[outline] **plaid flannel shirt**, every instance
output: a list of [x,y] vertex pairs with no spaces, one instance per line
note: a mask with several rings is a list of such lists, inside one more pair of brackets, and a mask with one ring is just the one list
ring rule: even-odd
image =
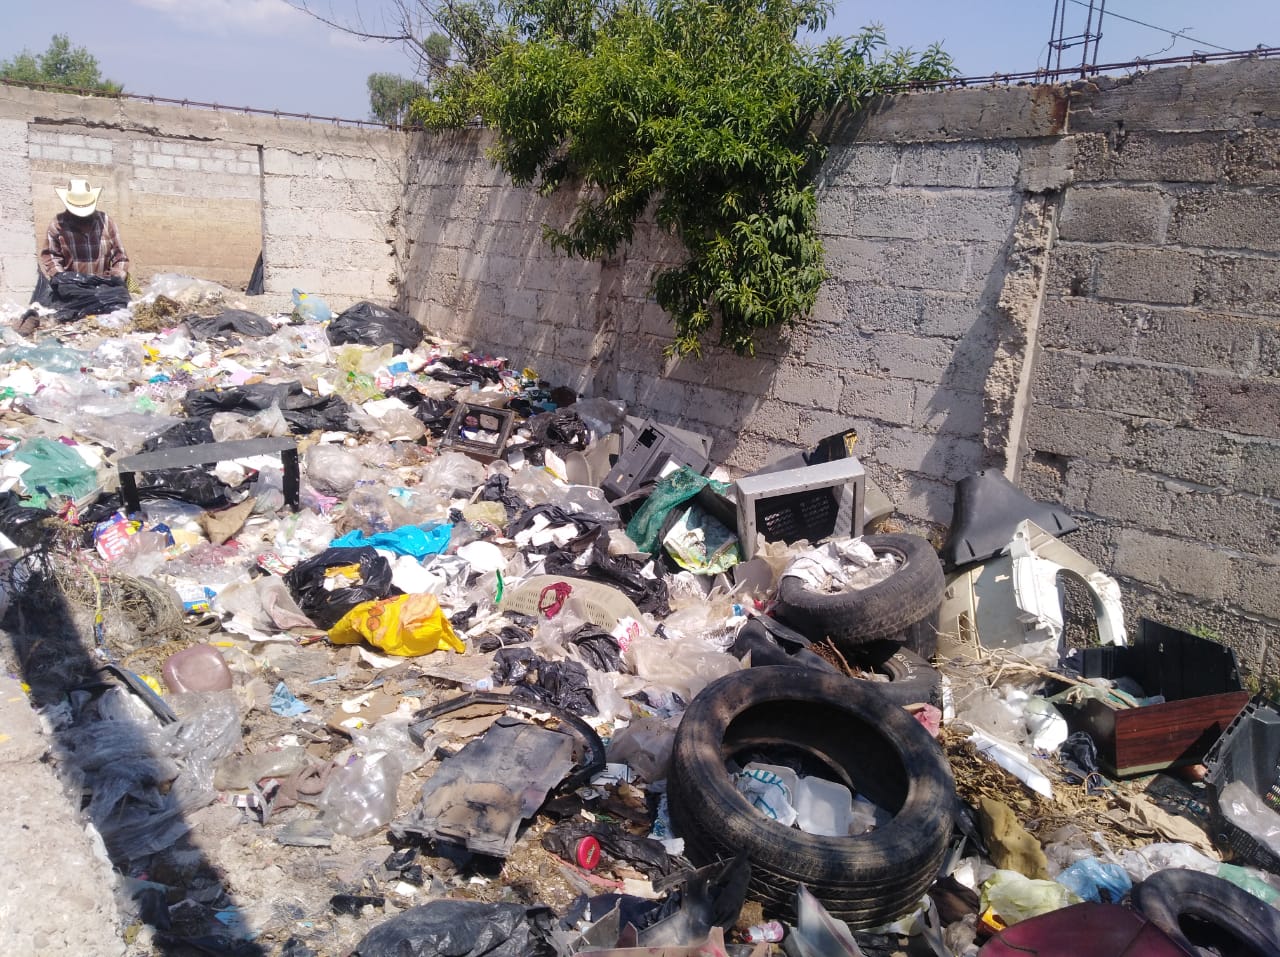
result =
[[67,212],[58,214],[48,228],[46,248],[40,253],[40,269],[47,278],[68,270],[85,275],[125,277],[129,267],[129,260],[114,222],[104,213],[99,211],[87,217],[80,217]]

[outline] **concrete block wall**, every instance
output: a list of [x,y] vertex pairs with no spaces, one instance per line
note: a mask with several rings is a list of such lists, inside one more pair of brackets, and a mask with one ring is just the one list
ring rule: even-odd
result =
[[[409,135],[0,88],[0,147],[20,161],[0,167],[0,298],[20,287],[22,233],[33,237],[54,202],[47,175],[74,162],[112,178],[108,194],[123,202],[251,204],[256,183],[259,231],[225,243],[247,253],[236,279],[243,283],[258,241],[266,251],[268,291],[305,288],[341,308],[358,297],[396,302],[435,332],[498,354],[589,395],[617,396],[641,414],[710,433],[718,459],[740,474],[850,426],[860,433],[860,455],[910,527],[925,529],[949,520],[954,481],[980,467],[1000,468],[1037,496],[1066,503],[1086,526],[1073,543],[1123,580],[1129,611],[1215,634],[1239,648],[1253,671],[1277,668],[1270,645],[1280,623],[1276,461],[1280,439],[1280,240],[1280,62],[1248,61],[1050,87],[972,89],[884,98],[858,119],[843,117],[819,181],[819,220],[832,275],[809,322],[761,337],[757,356],[742,360],[710,345],[700,359],[667,359],[672,326],[647,293],[654,273],[681,258],[678,244],[651,222],[639,224],[634,242],[605,264],[581,262],[554,252],[542,240],[542,225],[566,223],[578,197],[517,189],[486,159],[486,132]],[[216,221],[215,211],[176,205],[176,219]],[[204,261],[181,270],[210,276]],[[217,234],[235,236],[229,215]]]
[[[1147,130],[1083,132],[1073,137],[1074,179],[1064,193],[1046,287],[1025,442],[1023,485],[1040,497],[1065,502],[1091,530],[1082,540],[1091,558],[1121,578],[1131,619],[1144,614],[1217,636],[1235,646],[1252,673],[1280,671],[1280,446],[1280,178],[1280,129],[1201,129],[1203,120],[1181,114]],[[1261,122],[1280,123],[1280,114],[1262,112]]]
[[258,116],[154,105],[137,101],[64,95],[0,86],[0,149],[8,161],[0,169],[0,202],[5,203],[0,228],[0,301],[26,302],[36,279],[36,257],[49,222],[62,208],[53,190],[75,175],[105,187],[100,206],[117,220],[136,275],[144,282],[159,271],[191,274],[242,290],[261,251],[265,255],[267,292],[287,292],[294,287],[328,296],[339,309],[359,299],[394,299],[398,275],[395,216],[405,186],[406,135],[381,129],[354,129]]
[[35,281],[35,268],[33,235],[35,230],[32,203],[31,173],[28,163],[23,160],[29,149],[29,127],[24,120],[0,119],[0,165],[0,304],[6,300],[5,290],[26,288],[27,292],[19,301],[26,302]]
[[30,164],[38,246],[42,247],[45,227],[64,208],[53,190],[73,177],[87,178],[93,186],[104,186],[99,206],[117,222],[136,277],[143,282],[159,272],[199,273],[201,277],[241,289],[247,281],[261,246],[262,221],[260,171],[257,148],[124,130],[63,123],[55,126],[34,122],[30,134]]

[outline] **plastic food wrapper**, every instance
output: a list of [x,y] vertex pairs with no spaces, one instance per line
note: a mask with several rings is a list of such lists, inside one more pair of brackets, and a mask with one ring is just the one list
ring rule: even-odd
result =
[[354,644],[364,640],[392,655],[408,657],[428,654],[446,647],[462,654],[466,646],[457,636],[434,596],[429,594],[416,594],[362,603],[351,610],[329,630],[329,639],[336,644]]
[[367,535],[357,529],[331,542],[331,548],[354,548],[369,547],[421,559],[428,556],[440,554],[447,549],[451,538],[452,526],[443,523],[426,528],[414,525],[404,526],[390,531]]
[[1006,926],[1080,902],[1080,898],[1061,884],[1050,880],[1033,880],[1015,871],[997,870],[983,885],[981,895],[981,907],[983,912],[990,910],[995,913]]
[[725,572],[741,561],[741,550],[736,535],[718,520],[696,505],[685,509],[663,540],[663,544],[671,556],[681,567],[698,574],[711,575]]
[[787,828],[796,823],[795,795],[798,784],[798,775],[788,768],[751,763],[735,776],[735,786],[748,800],[756,811]]
[[385,825],[395,816],[397,793],[403,768],[397,756],[386,752],[371,752],[334,771],[317,801],[321,812],[320,821],[338,833],[353,837],[364,836]]

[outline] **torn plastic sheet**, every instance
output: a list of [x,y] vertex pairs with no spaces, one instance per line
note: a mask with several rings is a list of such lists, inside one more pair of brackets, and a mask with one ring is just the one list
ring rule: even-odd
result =
[[573,767],[574,740],[567,735],[507,718],[501,718],[481,737],[470,742],[455,755],[444,760],[435,774],[424,785],[420,804],[406,820],[392,827],[396,833],[413,833],[444,842],[464,845],[473,852],[503,858],[511,852],[521,822],[535,813],[555,786],[568,776]]
[[413,907],[381,923],[362,938],[352,953],[354,957],[522,957],[553,952],[549,944],[554,914],[546,907],[527,908],[517,904],[445,899]]
[[847,924],[833,917],[803,884],[797,886],[797,917],[796,926],[790,934],[788,952],[801,957],[862,957],[863,953],[856,942]]

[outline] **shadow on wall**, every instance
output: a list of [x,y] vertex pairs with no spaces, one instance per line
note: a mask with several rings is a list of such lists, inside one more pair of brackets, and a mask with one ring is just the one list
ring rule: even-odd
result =
[[517,189],[482,154],[489,135],[476,130],[438,135],[418,144],[406,202],[408,234],[413,240],[399,304],[433,332],[480,350],[507,355],[515,364],[531,366],[547,380],[572,387],[582,394],[621,398],[638,414],[711,434],[717,460],[729,459],[737,450],[742,416],[763,403],[786,345],[782,336],[766,336],[760,357],[743,360],[715,347],[707,348],[703,361],[665,359],[663,351],[673,340],[671,321],[648,295],[650,278],[665,264],[679,261],[680,245],[651,222],[638,224],[634,243],[607,262],[584,261],[556,251],[543,239],[543,223],[567,223],[579,198],[564,189],[544,198],[534,190]]

